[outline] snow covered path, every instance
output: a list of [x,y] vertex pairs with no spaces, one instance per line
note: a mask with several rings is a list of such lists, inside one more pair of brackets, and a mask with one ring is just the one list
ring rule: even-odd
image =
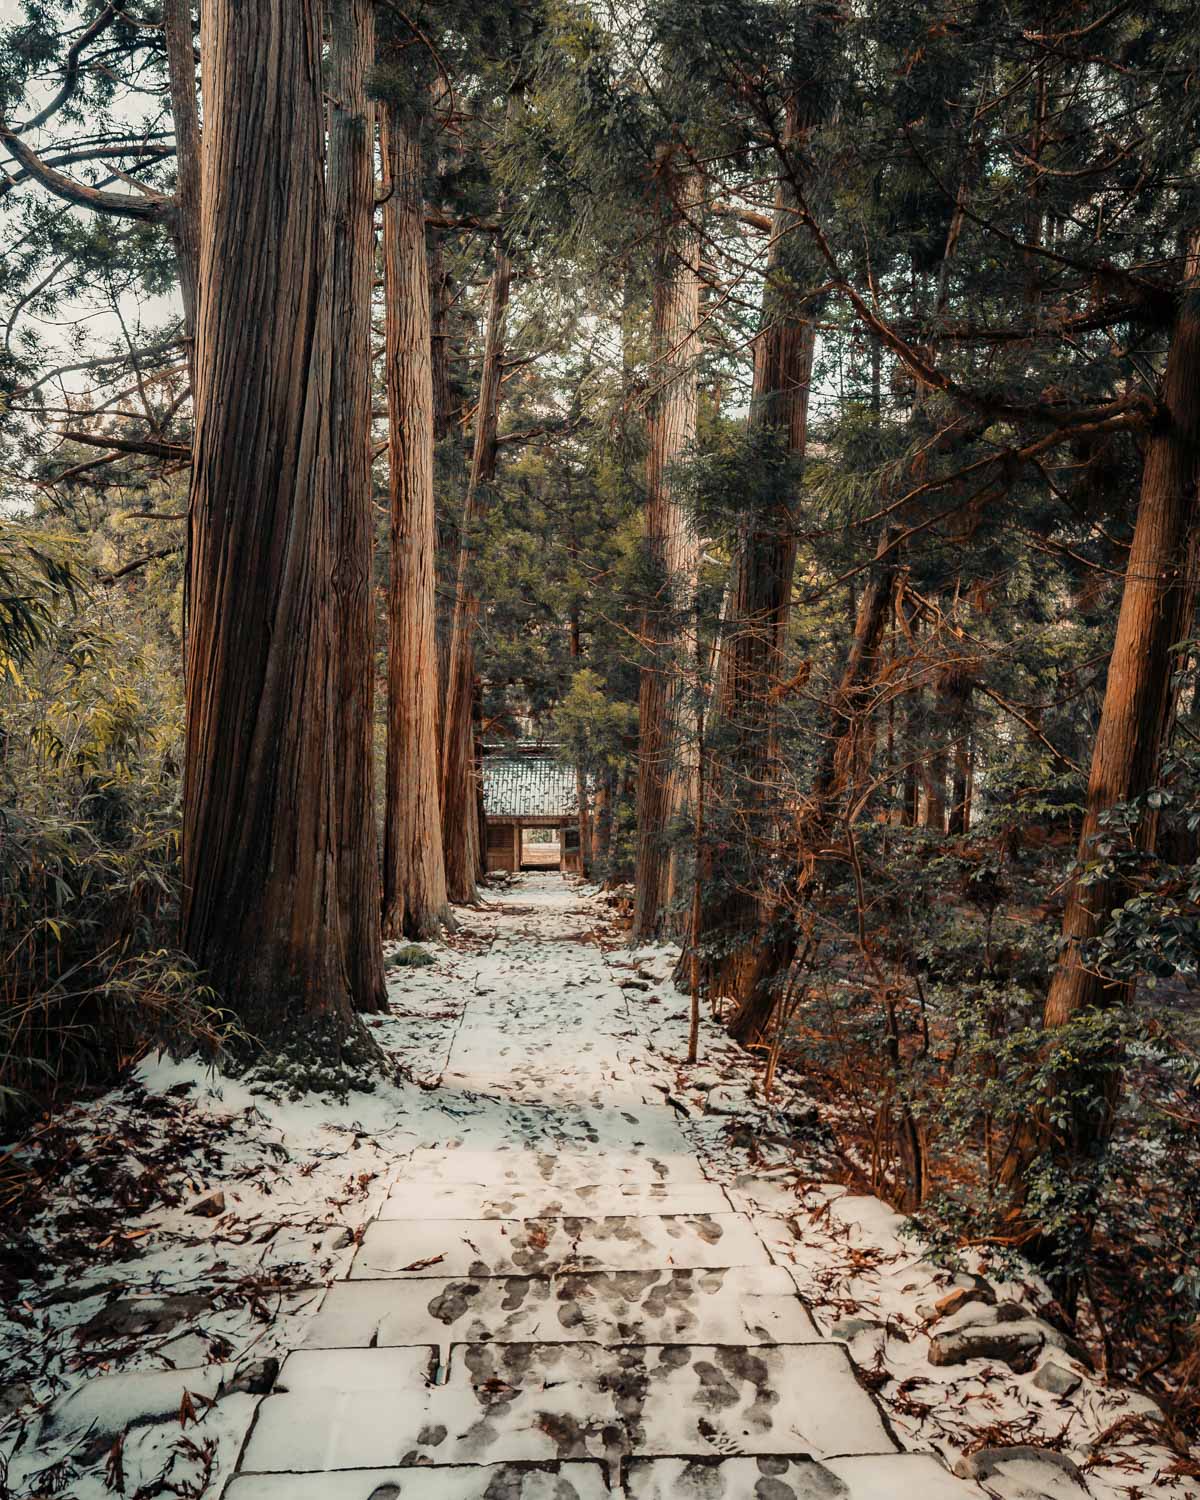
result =
[[450,1134],[426,1141],[402,1161],[378,1218],[368,1225],[345,1279],[334,1283],[259,1410],[227,1500],[588,1500],[615,1492],[640,1500],[678,1497],[831,1500],[954,1500],[980,1491],[950,1476],[933,1457],[902,1453],[840,1341],[823,1339],[806,1311],[787,1260],[773,1249],[785,1237],[783,1221],[755,1211],[735,1187],[713,1180],[668,1093],[675,1077],[655,1048],[656,1012],[580,930],[590,916],[556,876],[531,877],[495,919],[496,941],[476,959],[466,1005],[422,1044],[443,1059],[436,1098]]
[[388,1014],[369,1019],[389,1066],[370,1088],[336,1096],[209,1069],[196,1059],[145,1058],[123,1083],[32,1136],[20,1166],[31,1191],[0,1265],[0,1500],[148,1500],[163,1494],[222,1500],[983,1500],[1198,1500],[1200,1468],[1147,1396],[1103,1384],[1078,1344],[1055,1325],[1048,1291],[1027,1268],[1007,1282],[978,1250],[956,1272],[936,1263],[885,1202],[842,1186],[849,1156],[836,1157],[827,1111],[792,1073],[764,1100],[760,1063],[703,1018],[700,1066],[685,1065],[688,1007],[670,983],[674,949],[625,949],[601,896],[534,874],[464,918],[461,936],[391,971]]

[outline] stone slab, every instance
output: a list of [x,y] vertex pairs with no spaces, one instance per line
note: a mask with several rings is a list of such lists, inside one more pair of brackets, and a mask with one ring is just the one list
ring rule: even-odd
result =
[[332,1473],[290,1474],[243,1474],[235,1478],[224,1494],[224,1500],[497,1500],[609,1500],[602,1466],[594,1462],[538,1465],[513,1464],[344,1470]]
[[985,1500],[984,1493],[976,1484],[955,1478],[933,1456],[925,1454],[844,1457],[831,1460],[829,1466],[849,1487],[851,1500]]
[[747,1217],[730,1212],[715,1214],[612,1216],[596,1218],[492,1219],[444,1219],[375,1221],[368,1227],[349,1274],[355,1280],[428,1275],[457,1277],[560,1274],[570,1271],[720,1268],[767,1264],[770,1260]]
[[775,1500],[851,1500],[851,1491],[829,1467],[806,1455],[792,1457],[771,1455],[755,1458],[688,1458],[632,1459],[627,1466],[625,1478],[625,1500],[750,1500],[764,1494]]
[[329,1289],[305,1336],[306,1348],[360,1348],[487,1340],[510,1341],[629,1343],[786,1343],[814,1341],[819,1337],[783,1268],[763,1266],[733,1269],[572,1274],[554,1278],[448,1278],[339,1282]]
[[632,1180],[559,1187],[554,1182],[505,1187],[485,1184],[416,1182],[403,1179],[394,1185],[379,1217],[384,1220],[423,1220],[432,1216],[449,1219],[584,1217],[617,1215],[729,1213],[730,1205],[720,1187],[711,1183],[644,1183]]
[[699,1459],[675,1458],[630,1460],[625,1471],[626,1500],[753,1500],[862,1500],[970,1500],[981,1495],[977,1487],[954,1479],[934,1458],[924,1455],[892,1454],[834,1459],[822,1463],[806,1455]]
[[517,1463],[593,1459],[613,1464],[632,1455],[651,1457],[868,1454],[895,1451],[872,1400],[857,1382],[845,1350],[835,1345],[603,1347],[595,1344],[455,1344],[445,1385],[392,1378],[387,1359],[403,1350],[303,1351],[289,1356],[279,1378],[281,1393],[264,1399],[241,1466],[247,1472],[304,1472],[417,1464]]
[[488,1184],[494,1191],[514,1187],[539,1188],[552,1185],[559,1190],[602,1184],[705,1184],[699,1162],[689,1150],[659,1155],[652,1152],[619,1152],[603,1148],[591,1152],[513,1148],[480,1149],[466,1148],[416,1151],[401,1167],[400,1181],[409,1184]]

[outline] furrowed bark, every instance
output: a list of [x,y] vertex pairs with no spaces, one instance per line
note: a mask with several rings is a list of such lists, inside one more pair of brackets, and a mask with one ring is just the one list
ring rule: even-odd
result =
[[593,843],[593,859],[598,870],[607,880],[612,832],[612,815],[614,772],[607,765],[600,773],[596,788],[593,813],[594,838]]
[[[433,438],[435,447],[450,435],[452,425],[451,348],[450,311],[452,292],[451,280],[445,264],[441,231],[427,229],[433,416]],[[446,535],[451,529],[435,515],[435,619],[437,658],[437,684],[435,730],[438,749],[436,773],[440,800],[442,771],[441,754],[444,734],[443,713],[448,691],[450,641],[453,627],[454,595],[452,569],[456,561],[456,550]]]
[[384,119],[383,141],[391,192],[384,209],[391,539],[389,602],[389,690],[386,821],[384,855],[384,929],[388,936],[431,939],[449,919],[438,786],[438,671],[435,608],[434,413],[429,277],[424,220],[422,152],[419,121],[388,105]]
[[477,899],[477,881],[481,857],[475,748],[472,719],[475,690],[475,635],[480,601],[473,576],[473,530],[487,501],[487,491],[496,474],[496,438],[507,310],[511,283],[511,262],[502,240],[497,241],[491,283],[471,470],[463,513],[463,525],[456,577],[454,612],[449,657],[447,698],[443,721],[442,760],[442,825],[448,895],[452,901],[471,902]]
[[831,729],[814,786],[819,800],[827,806],[853,788],[861,765],[857,750],[884,634],[893,610],[895,581],[899,562],[895,542],[897,527],[885,525],[876,548],[875,562],[859,599],[853,641],[839,686],[833,698]]
[[332,731],[330,456],[330,280],[323,169],[322,6],[318,0],[274,0],[250,7],[233,0],[208,0],[203,16],[206,110],[201,271],[198,298],[196,428],[190,511],[190,594],[192,609],[186,664],[187,719],[183,827],[183,946],[229,1006],[260,1036],[294,1038],[297,1023],[343,1036],[355,1026],[340,943]]
[[680,645],[674,619],[694,583],[698,557],[698,541],[677,496],[670,472],[694,440],[696,419],[700,243],[696,223],[701,191],[698,179],[689,173],[676,184],[677,213],[661,234],[654,279],[651,381],[655,392],[650,409],[646,483],[645,540],[649,564],[658,583],[658,596],[643,614],[642,641],[649,658],[640,676],[635,901],[632,938],[636,944],[654,940],[661,933],[669,892],[671,865],[667,837],[672,814],[681,799],[681,729],[685,706],[679,671],[674,659]]
[[374,220],[374,120],[364,87],[374,60],[374,13],[371,0],[333,0],[330,5],[328,183],[332,244],[333,353],[331,390],[333,538],[334,711],[336,833],[341,921],[347,973],[356,1010],[377,1012],[386,1006],[380,922],[380,882],[374,784],[374,649],[371,388],[371,306],[375,251]]

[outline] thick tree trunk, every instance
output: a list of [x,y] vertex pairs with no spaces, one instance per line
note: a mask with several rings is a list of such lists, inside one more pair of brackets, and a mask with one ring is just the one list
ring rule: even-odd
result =
[[[920,826],[931,832],[945,834],[947,830],[947,810],[946,789],[948,766],[945,739],[949,721],[945,683],[939,681],[933,673],[932,712],[927,724],[927,749],[921,768],[921,780],[924,797]],[[939,633],[936,627],[931,633],[926,659],[933,663],[940,646]]]
[[642,621],[643,649],[649,654],[640,676],[637,815],[637,848],[633,942],[648,942],[660,935],[669,889],[671,862],[667,839],[671,817],[681,800],[685,774],[681,754],[687,710],[677,655],[684,647],[676,621],[694,586],[699,543],[677,496],[670,472],[694,440],[696,420],[700,241],[696,223],[700,200],[700,183],[690,174],[677,183],[678,215],[661,235],[654,281],[651,381],[655,393],[650,407],[645,510],[645,546],[659,592]]
[[192,0],[165,0],[162,20],[176,152],[176,177],[175,208],[169,227],[176,254],[190,371],[195,394],[195,350],[197,285],[200,262],[201,188],[201,147],[195,65]]
[[384,877],[384,929],[388,936],[430,939],[449,918],[439,799],[438,692],[435,580],[434,439],[434,398],[428,269],[424,222],[422,149],[417,125],[389,106],[384,116],[383,139],[390,191],[384,210],[385,286],[387,331],[386,371],[389,417],[391,556],[389,599],[389,695]]
[[336,683],[331,637],[330,396],[330,272],[323,169],[322,5],[319,0],[276,0],[251,7],[231,0],[209,0],[202,11],[206,111],[197,338],[197,411],[190,513],[190,627],[186,675],[187,720],[183,826],[183,945],[227,1004],[260,1036],[296,1038],[296,1028],[344,1034],[355,1026],[340,940],[333,732]]
[[[796,558],[795,526],[791,504],[785,502],[774,508],[749,512],[740,526],[722,634],[714,707],[709,730],[710,744],[727,746],[721,753],[710,749],[708,774],[713,794],[737,820],[746,866],[739,872],[720,868],[715,855],[705,857],[705,884],[721,877],[725,894],[704,896],[698,909],[699,929],[688,936],[692,945],[716,939],[727,949],[724,958],[707,968],[706,981],[715,993],[740,1001],[758,966],[753,958],[772,914],[772,903],[760,893],[754,871],[775,843],[778,809],[772,789],[777,776],[778,693]],[[777,190],[771,249],[763,295],[762,327],[756,342],[750,427],[775,433],[790,453],[802,459],[806,448],[809,393],[815,340],[814,309],[796,309],[796,293],[784,271],[783,255],[797,223],[795,188],[786,182]],[[789,120],[789,139],[796,138],[795,110]]]
[[[439,445],[450,435],[458,413],[454,406],[454,388],[451,381],[452,336],[450,316],[453,298],[453,285],[445,262],[442,231],[432,229],[427,231],[434,444]],[[443,516],[435,516],[435,560],[437,679],[438,685],[436,727],[438,754],[437,776],[440,796],[442,771],[441,750],[444,739],[443,715],[448,692],[450,648],[454,608],[454,572],[457,560],[457,548],[453,543],[452,530]]]
[[[786,889],[794,904],[812,878],[813,851],[827,838],[842,808],[852,806],[859,788],[857,773],[862,763],[860,747],[880,651],[893,606],[897,566],[894,529],[886,524],[877,547],[874,567],[859,599],[853,642],[843,673],[830,705],[830,725],[814,784],[814,810],[800,830],[798,854]],[[746,1043],[761,1040],[768,1029],[780,983],[785,980],[797,948],[793,925],[780,905],[772,906],[757,944],[741,948],[729,991],[737,1003],[729,1023],[730,1034]]]
[[334,703],[335,727],[336,837],[343,945],[354,1007],[362,1012],[382,1010],[387,1003],[381,943],[379,858],[374,785],[374,654],[371,383],[371,304],[375,254],[373,120],[364,85],[374,61],[374,12],[371,0],[333,0],[330,6],[328,184],[332,248],[333,327],[338,330],[333,352],[330,407],[332,424],[333,594],[336,687]]
[[464,506],[461,542],[457,569],[442,747],[442,824],[448,894],[452,901],[469,902],[477,899],[477,874],[481,861],[472,708],[475,691],[475,632],[480,609],[473,573],[473,533],[495,475],[497,427],[506,320],[511,280],[511,262],[503,243],[498,240],[491,283],[470,478]]

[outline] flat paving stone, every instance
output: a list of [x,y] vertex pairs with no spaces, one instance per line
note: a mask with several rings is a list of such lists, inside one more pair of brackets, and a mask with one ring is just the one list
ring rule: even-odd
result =
[[851,1500],[851,1491],[832,1469],[807,1455],[794,1457],[773,1455],[756,1458],[691,1458],[633,1459],[627,1464],[625,1487],[626,1500],[744,1500],[766,1493],[773,1500]]
[[402,1165],[400,1180],[404,1183],[460,1184],[487,1183],[494,1192],[502,1188],[555,1186],[558,1190],[602,1184],[704,1184],[706,1180],[693,1153],[681,1145],[678,1152],[666,1154],[570,1150],[552,1151],[534,1148],[419,1150]]
[[432,1215],[447,1219],[581,1217],[617,1215],[729,1213],[731,1205],[719,1186],[710,1183],[600,1182],[563,1188],[550,1181],[527,1186],[496,1187],[483,1184],[453,1183],[440,1185],[402,1180],[394,1185],[379,1215],[382,1220],[422,1220]]
[[[615,1074],[582,1074],[575,1072],[568,1077],[559,1063],[550,1063],[542,1070],[526,1068],[504,1080],[504,1095],[509,1101],[534,1106],[598,1105],[615,1096],[634,1104],[641,1103],[646,1096],[639,1085]],[[469,1095],[493,1095],[499,1091],[500,1076],[477,1069],[469,1072],[448,1070],[442,1074],[441,1083],[444,1088],[460,1090]]]
[[331,1473],[291,1474],[245,1474],[236,1478],[225,1492],[224,1500],[608,1500],[609,1494],[601,1464],[574,1462],[540,1465],[518,1464],[344,1470]]
[[971,1490],[954,1479],[935,1459],[926,1455],[892,1455],[831,1459],[825,1464],[805,1455],[699,1459],[693,1458],[631,1459],[625,1467],[625,1494],[628,1500],[967,1500]]
[[639,1270],[710,1268],[769,1264],[769,1257],[747,1217],[730,1212],[712,1214],[609,1216],[594,1218],[390,1220],[371,1223],[351,1267],[351,1279],[376,1279],[433,1273],[455,1277],[558,1274],[573,1270]]
[[931,1455],[906,1453],[895,1455],[870,1455],[838,1458],[830,1461],[829,1466],[848,1486],[851,1500],[984,1500],[984,1493],[977,1485],[956,1479]]
[[307,1330],[306,1348],[360,1348],[486,1340],[518,1342],[593,1341],[605,1344],[753,1344],[806,1342],[820,1338],[785,1271],[777,1266],[709,1270],[601,1272],[548,1278],[423,1279],[340,1282],[330,1288]]
[[564,1130],[569,1131],[572,1148],[586,1151],[590,1146],[593,1157],[615,1153],[619,1157],[648,1155],[668,1158],[695,1158],[695,1149],[683,1132],[677,1111],[658,1101],[652,1105],[630,1103],[618,1104],[610,1103],[590,1104],[572,1111],[569,1120],[564,1119]]
[[615,1465],[625,1457],[838,1455],[895,1451],[873,1402],[857,1382],[845,1350],[835,1345],[605,1347],[593,1344],[505,1344],[453,1345],[446,1384],[435,1386],[392,1376],[383,1361],[396,1350],[304,1351],[289,1356],[280,1375],[281,1394],[265,1398],[242,1463],[247,1472],[291,1472],[404,1465],[564,1461],[591,1458]]

